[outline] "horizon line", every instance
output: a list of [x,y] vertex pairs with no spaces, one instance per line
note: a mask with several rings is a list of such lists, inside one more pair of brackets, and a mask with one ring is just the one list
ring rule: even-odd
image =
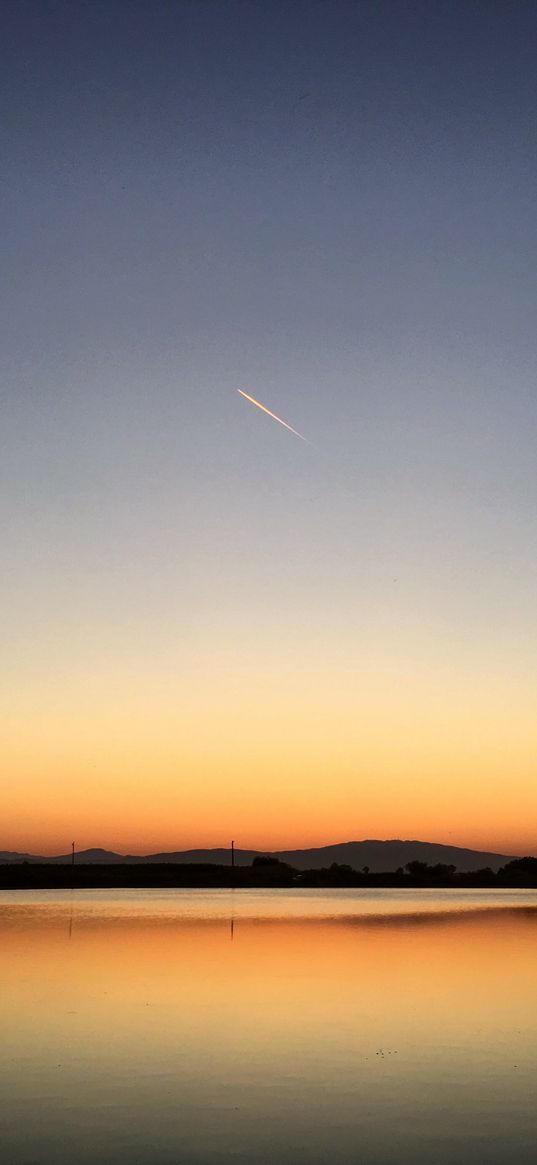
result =
[[0,853],[13,853],[47,857],[71,856],[73,844],[75,853],[98,851],[115,854],[120,857],[151,857],[157,854],[178,853],[185,853],[221,850],[230,853],[233,845],[236,853],[244,852],[273,854],[320,850],[353,845],[376,844],[410,844],[442,847],[500,856],[533,856],[532,851],[523,850],[520,854],[493,849],[452,842],[426,840],[415,837],[392,837],[386,838],[366,837],[364,838],[353,838],[342,841],[314,844],[283,846],[273,848],[247,845],[238,845],[230,839],[229,844],[190,845],[179,848],[156,849],[138,853],[133,850],[112,849],[101,845],[85,845],[77,850],[76,843],[70,842],[64,852],[48,852],[41,851],[37,854],[31,850],[15,850],[1,849]]

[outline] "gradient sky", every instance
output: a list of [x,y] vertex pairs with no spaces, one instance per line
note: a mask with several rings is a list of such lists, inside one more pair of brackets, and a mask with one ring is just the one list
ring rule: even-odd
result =
[[[537,13],[534,5],[479,2],[113,0],[19,2],[2,8],[1,99],[3,128],[2,259],[2,759],[0,848],[64,853],[71,843],[141,851],[225,843],[268,848],[400,835],[515,852],[537,852],[536,705],[536,307]],[[314,442],[312,449],[240,398],[240,387]]]

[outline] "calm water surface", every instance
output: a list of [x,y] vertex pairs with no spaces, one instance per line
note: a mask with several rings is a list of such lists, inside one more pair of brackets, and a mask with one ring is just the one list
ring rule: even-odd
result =
[[410,1165],[456,1163],[460,1165],[534,1165],[537,1139],[537,892],[451,891],[139,891],[12,892],[0,895],[1,1025],[0,1087],[2,1095],[0,1134],[3,1165],[216,1165],[227,1162],[297,1165]]

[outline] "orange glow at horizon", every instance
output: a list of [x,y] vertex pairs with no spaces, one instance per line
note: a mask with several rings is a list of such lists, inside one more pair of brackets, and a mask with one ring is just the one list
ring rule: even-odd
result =
[[32,697],[32,731],[27,730],[29,697],[12,701],[6,730],[5,766],[11,777],[1,794],[3,831],[0,848],[46,854],[68,852],[74,838],[78,849],[100,846],[127,854],[229,845],[232,837],[239,849],[290,849],[371,838],[418,839],[513,854],[536,852],[531,822],[537,817],[537,796],[531,760],[534,740],[533,708],[521,690],[506,717],[504,687],[489,680],[483,690],[470,683],[456,692],[448,677],[437,677],[426,667],[414,667],[412,686],[404,684],[401,665],[374,666],[370,660],[350,674],[333,665],[318,682],[313,658],[285,667],[267,642],[262,665],[250,657],[242,671],[199,669],[195,682],[180,676],[134,678],[125,671],[109,676],[79,676],[60,689]]
[[507,671],[498,668],[486,625],[470,646],[453,640],[452,628],[408,617],[388,620],[379,603],[377,619],[365,621],[337,609],[320,617],[298,606],[274,614],[267,597],[231,590],[224,613],[208,604],[197,624],[151,626],[150,648],[142,654],[131,626],[110,631],[105,644],[98,621],[81,636],[43,629],[44,644],[30,667],[12,668],[3,701],[3,773],[0,795],[0,849],[49,854],[98,846],[128,854],[226,845],[263,850],[297,848],[370,838],[418,839],[512,854],[537,853],[534,689],[530,661],[521,653]]

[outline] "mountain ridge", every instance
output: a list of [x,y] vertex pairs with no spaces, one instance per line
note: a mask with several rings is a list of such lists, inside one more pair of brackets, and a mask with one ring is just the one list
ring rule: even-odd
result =
[[[254,858],[267,855],[287,863],[299,870],[324,868],[335,863],[348,865],[359,871],[367,866],[372,873],[384,873],[404,866],[411,861],[424,861],[432,865],[440,863],[455,865],[459,872],[473,872],[486,866],[496,871],[514,857],[509,855],[417,840],[390,839],[386,840],[367,839],[360,841],[351,841],[316,847],[278,851],[235,849],[235,865],[249,866]],[[221,847],[163,852],[145,855],[124,855],[96,847],[75,853],[75,863],[80,864],[150,864],[157,863],[230,865],[231,849]],[[72,854],[41,856],[10,851],[0,851],[0,862],[4,864],[24,862],[46,864],[67,864],[72,862]]]

